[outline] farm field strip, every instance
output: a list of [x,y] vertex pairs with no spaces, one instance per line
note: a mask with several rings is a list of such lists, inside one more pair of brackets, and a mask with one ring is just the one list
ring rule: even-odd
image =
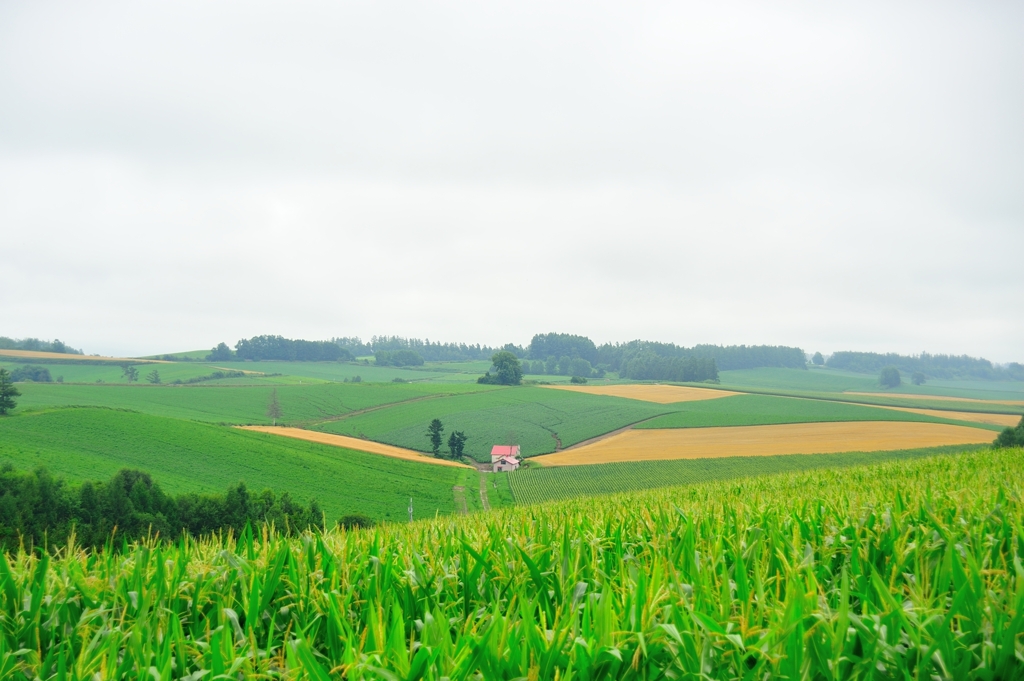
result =
[[976,412],[961,412],[905,407],[885,406],[880,408],[935,417],[939,418],[974,422],[983,424],[1007,427],[1016,426],[1020,421],[1020,416],[1013,414],[995,414]]
[[686,403],[673,412],[636,425],[640,429],[689,428],[766,425],[796,423],[862,421],[920,421],[957,423],[957,416],[951,412],[947,415],[908,412],[845,402],[753,394],[742,394],[719,400]]
[[827,422],[758,426],[743,426],[656,430],[634,429],[581,448],[537,457],[533,460],[546,466],[593,464],[628,461],[642,461],[830,453],[848,451],[875,451],[986,443],[994,439],[992,431],[946,424],[898,422]]
[[541,387],[577,392],[594,395],[602,395],[663,404],[671,404],[683,402],[708,400],[726,397],[739,394],[733,391],[662,384],[614,384],[597,386],[553,385]]
[[[27,363],[14,361],[9,358],[0,357],[0,364],[10,371],[26,366],[41,366],[49,370],[51,377],[55,382],[60,377],[63,383],[98,384],[108,385],[112,384],[129,385],[120,364],[113,362],[76,362],[54,363],[49,360]],[[139,381],[136,385],[143,387],[150,387],[146,378],[153,370],[157,370],[162,384],[169,384],[176,380],[186,381],[199,376],[207,376],[219,370],[211,365],[191,362],[185,363],[137,364],[136,368],[139,374]]]
[[96,356],[92,355],[82,355],[67,353],[60,353],[6,349],[0,349],[0,356],[5,356],[17,358],[38,360],[42,362],[47,360],[62,361],[83,361],[140,364],[154,363],[159,364],[172,363],[164,360],[127,358]]
[[801,454],[727,458],[616,462],[597,465],[578,465],[522,468],[507,475],[515,504],[528,505],[577,497],[612,494],[764,475],[802,472],[829,468],[836,469],[854,466],[878,464],[889,461],[903,461],[943,455],[958,455],[974,449],[988,448],[988,445],[968,446],[959,445],[907,450],[868,452],[847,452],[827,454]]
[[987,400],[975,398],[950,396],[932,395],[921,394],[899,393],[859,392],[850,391],[843,394],[852,395],[872,397],[881,397],[899,399],[913,399],[929,401],[978,403],[983,404],[995,404],[1013,406],[1024,406],[1024,400]]
[[293,425],[322,420],[374,406],[400,402],[434,394],[451,395],[493,388],[466,384],[437,385],[393,383],[320,383],[309,385],[236,385],[224,386],[200,384],[192,386],[108,385],[69,385],[20,383],[19,409],[24,410],[66,406],[95,406],[134,410],[155,415],[237,425],[270,425],[271,421],[265,414],[272,391],[276,389],[285,425]]
[[239,429],[270,434],[365,452],[427,464],[466,468],[473,468],[454,461],[436,458],[411,450],[357,438],[290,427],[272,426],[238,426]]

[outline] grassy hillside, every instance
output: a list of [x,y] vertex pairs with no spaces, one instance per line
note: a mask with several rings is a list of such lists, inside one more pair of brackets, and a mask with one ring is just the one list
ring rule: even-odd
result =
[[674,407],[618,398],[539,388],[517,387],[406,403],[314,426],[323,431],[367,438],[426,452],[430,446],[425,434],[431,418],[440,418],[448,431],[461,430],[469,436],[465,453],[481,461],[489,460],[490,446],[514,440],[521,445],[525,457],[556,451],[556,434],[563,446],[568,446],[644,419],[671,411]]
[[830,679],[1020,679],[1024,671],[1020,653],[1024,576],[1019,559],[1020,529],[1024,524],[1024,451],[1018,449],[705,484],[560,503],[288,540],[256,536],[129,548],[126,555],[61,552],[49,561],[22,550],[4,561],[0,608],[15,623],[0,632],[19,677],[56,678],[66,667],[69,677],[152,678],[269,678],[325,681],[342,669],[347,679]]
[[747,394],[712,400],[691,402],[680,405],[678,411],[638,424],[636,428],[649,429],[756,425],[842,421],[904,421],[949,423],[999,431],[999,427],[991,426],[887,409],[828,401]]
[[[77,363],[67,362],[62,364],[42,362],[11,362],[0,358],[0,366],[10,371],[27,365],[42,366],[48,369],[54,382],[59,377],[63,377],[65,383],[127,383],[120,366],[111,362]],[[134,365],[139,373],[139,383],[146,383],[146,376],[153,370],[158,371],[162,382],[169,383],[175,380],[186,380],[199,376],[209,375],[217,369],[210,365],[195,363],[155,363]]]
[[63,406],[98,406],[134,410],[155,415],[231,424],[270,424],[266,412],[272,391],[276,388],[284,423],[293,425],[322,420],[355,411],[385,404],[448,394],[490,390],[494,387],[471,384],[432,385],[389,383],[319,383],[308,385],[211,386],[203,384],[191,386],[20,384],[19,410],[25,410]]
[[807,454],[686,460],[644,461],[573,466],[529,467],[509,474],[509,481],[515,502],[519,504],[533,504],[576,497],[618,493],[778,473],[786,473],[878,463],[893,460],[909,460],[944,454],[955,454],[980,449],[988,449],[988,445],[969,446],[957,445],[944,447],[878,452],[847,452],[835,454]]
[[903,375],[903,384],[897,388],[889,390],[881,388],[875,375],[861,374],[826,368],[793,369],[764,367],[755,369],[724,371],[720,372],[721,386],[741,389],[797,391],[820,393],[875,392],[899,395],[943,396],[985,400],[1024,400],[1024,381],[943,380],[929,379],[925,385],[917,386],[911,384],[909,375]]
[[863,391],[879,391],[877,377],[829,369],[801,369],[762,367],[763,368],[724,371],[718,372],[722,387],[757,388],[825,392],[841,392],[850,390]]
[[[405,519],[410,495],[413,499],[417,518],[456,511],[452,487],[458,484],[477,491],[479,484],[477,471],[422,464],[275,436],[188,421],[109,409],[79,408],[23,414],[0,419],[0,461],[25,470],[41,465],[72,480],[106,479],[123,467],[148,471],[169,492],[195,491],[220,492],[242,479],[255,491],[268,487],[305,502],[314,497],[320,501],[331,521],[343,513],[358,512],[380,519]],[[469,509],[480,508],[479,495],[466,494]],[[498,506],[501,496],[494,496],[491,503]]]
[[305,377],[340,382],[358,376],[364,381],[373,382],[390,382],[397,378],[404,380],[418,382],[470,383],[475,381],[485,370],[478,370],[477,363],[436,363],[414,368],[378,367],[372,363],[364,364],[357,362],[310,362],[247,361],[243,362],[225,362],[217,364],[226,368],[272,373],[281,373],[298,378]]

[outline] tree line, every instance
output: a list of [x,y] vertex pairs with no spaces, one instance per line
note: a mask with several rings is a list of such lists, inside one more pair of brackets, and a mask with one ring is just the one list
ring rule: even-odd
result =
[[805,355],[800,348],[781,346],[733,346],[699,345],[689,348],[671,343],[637,340],[624,343],[606,343],[598,346],[588,337],[561,333],[535,334],[528,348],[524,369],[531,374],[567,375],[585,377],[601,377],[608,371],[617,371],[622,378],[643,380],[699,381],[718,380],[718,370],[752,368],[766,366],[806,368]]
[[918,372],[930,378],[947,379],[1016,380],[1024,380],[1024,365],[1014,362],[1005,367],[997,367],[988,360],[964,355],[959,356],[939,354],[935,355],[924,352],[915,356],[902,355],[895,353],[885,353],[840,351],[832,354],[824,363],[829,367],[859,373],[876,373],[887,367],[892,367],[909,374]]
[[[264,335],[240,340],[236,343],[234,357],[240,360],[325,361],[349,361],[355,358],[352,354],[334,342],[326,341],[295,340],[273,335]],[[219,346],[210,354],[218,354]]]
[[14,339],[0,335],[0,349],[17,350],[83,355],[83,351],[69,346],[57,339],[50,341],[46,341],[35,338]]
[[0,471],[0,544],[9,549],[22,541],[27,545],[63,545],[73,531],[79,544],[90,547],[101,547],[112,537],[130,542],[151,534],[173,539],[184,533],[197,537],[228,529],[240,531],[247,525],[273,524],[280,532],[292,534],[311,528],[323,528],[325,515],[315,500],[306,505],[295,502],[287,492],[278,495],[268,488],[255,495],[241,481],[222,494],[185,493],[174,496],[166,494],[149,474],[136,470],[123,469],[106,482],[86,482],[73,486],[41,467],[29,472],[17,471],[8,463]]

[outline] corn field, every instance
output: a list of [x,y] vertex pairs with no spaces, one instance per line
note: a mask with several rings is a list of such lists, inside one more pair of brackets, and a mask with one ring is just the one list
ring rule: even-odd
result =
[[149,541],[93,553],[69,545],[50,552],[20,550],[0,561],[0,677],[35,679],[483,679],[1024,679],[1024,450],[1010,449],[846,469],[762,477],[563,502],[347,532],[340,530],[288,539],[267,531],[196,541]]

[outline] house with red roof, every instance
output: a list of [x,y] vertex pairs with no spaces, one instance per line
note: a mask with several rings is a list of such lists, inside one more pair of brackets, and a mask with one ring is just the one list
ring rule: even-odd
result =
[[520,457],[520,449],[519,445],[493,445],[491,452],[491,460],[493,472],[505,472],[517,470],[521,466]]

